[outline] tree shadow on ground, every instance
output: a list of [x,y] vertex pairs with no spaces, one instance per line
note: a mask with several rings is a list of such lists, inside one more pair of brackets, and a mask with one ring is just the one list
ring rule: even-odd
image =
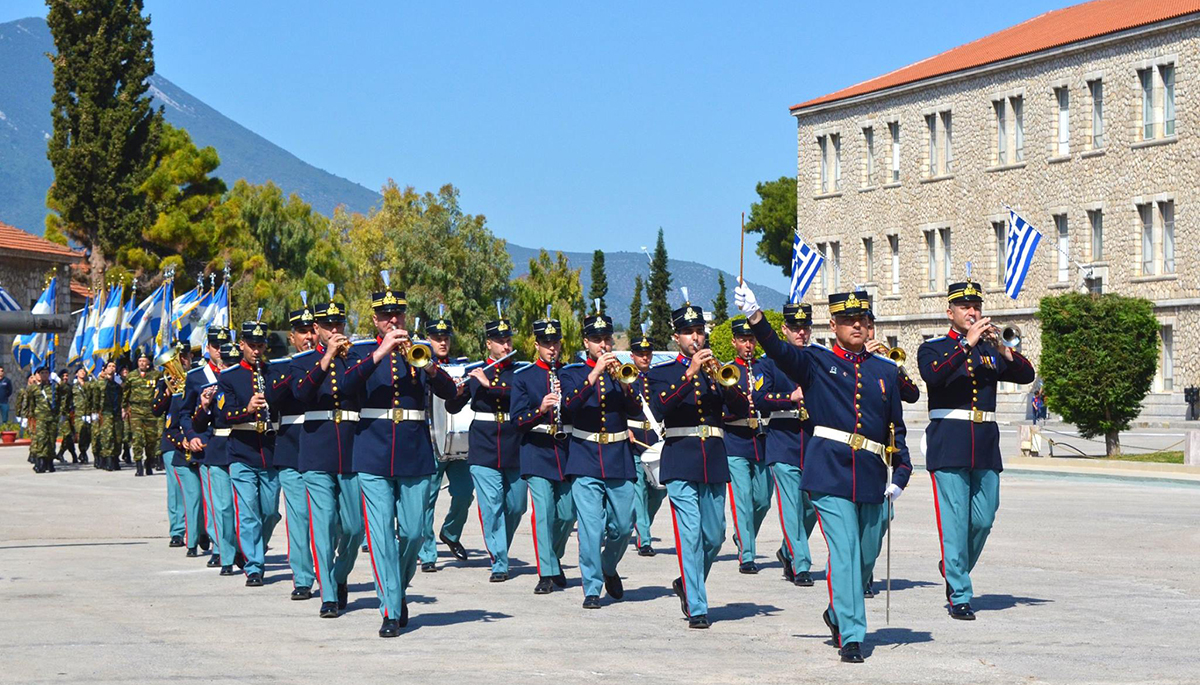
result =
[[767,605],[750,602],[738,602],[716,607],[710,607],[709,612],[710,621],[730,621],[759,616],[770,616],[782,610],[778,607],[773,605]]

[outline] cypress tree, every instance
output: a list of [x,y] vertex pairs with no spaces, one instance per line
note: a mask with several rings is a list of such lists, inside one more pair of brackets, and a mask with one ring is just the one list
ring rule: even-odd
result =
[[641,334],[641,324],[643,321],[643,300],[642,302],[643,282],[640,274],[635,276],[634,289],[630,307],[630,315],[628,331],[631,339]]
[[718,277],[718,293],[712,304],[713,317],[712,322],[714,326],[719,325],[729,319],[728,314],[728,306],[726,285],[723,273],[719,272]]
[[668,267],[668,258],[662,230],[660,227],[656,246],[651,260],[649,280],[647,285],[648,313],[651,324],[649,336],[660,344],[671,339],[673,332],[671,321],[671,309],[667,301],[667,294],[671,284],[671,277]]
[[598,249],[594,251],[591,271],[591,282],[589,292],[589,301],[587,306],[584,310],[586,313],[596,299],[600,299],[601,312],[606,311],[606,306],[605,297],[608,291],[608,287],[605,268],[605,256],[602,250]]

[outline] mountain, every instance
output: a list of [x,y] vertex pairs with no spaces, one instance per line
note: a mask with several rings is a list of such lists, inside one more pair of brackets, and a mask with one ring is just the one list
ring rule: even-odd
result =
[[[54,175],[46,154],[46,143],[51,134],[52,65],[45,55],[54,51],[50,29],[42,18],[31,18],[0,24],[0,220],[40,236],[44,231],[45,197]],[[263,137],[233,121],[158,73],[150,78],[151,93],[171,124],[187,129],[198,146],[214,146],[222,159],[217,174],[230,185],[241,177],[255,184],[272,180],[286,192],[295,193],[328,216],[338,204],[364,214],[379,202],[379,194],[307,163]],[[648,276],[648,260],[643,253],[606,252],[606,268],[610,291],[606,299],[610,314],[620,323],[626,325],[635,275]],[[717,270],[695,262],[670,260],[673,289],[668,300],[676,305],[682,301],[678,286],[689,287],[692,301],[708,309],[717,291]],[[514,266],[513,277],[527,273],[529,259],[537,257],[537,249],[508,244]],[[580,268],[585,295],[589,287],[592,252],[565,252],[573,268]],[[785,299],[783,293],[755,284],[755,292],[766,306],[779,307]],[[729,303],[736,277],[726,272]]]
[[[44,231],[45,197],[54,175],[45,150],[51,131],[52,66],[45,54],[55,51],[48,25],[39,17],[0,24],[0,220],[39,235]],[[379,201],[378,193],[311,165],[218,112],[159,73],[150,78],[150,90],[157,106],[162,106],[165,118],[173,125],[187,129],[198,146],[214,146],[220,155],[221,165],[216,173],[230,185],[241,177],[254,184],[272,180],[287,192],[294,192],[327,216],[340,204],[353,211],[366,212]]]

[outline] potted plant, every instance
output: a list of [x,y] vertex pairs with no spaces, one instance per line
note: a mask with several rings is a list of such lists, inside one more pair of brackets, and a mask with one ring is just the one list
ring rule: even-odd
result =
[[5,444],[14,444],[17,438],[19,429],[18,424],[11,421],[0,425],[0,443]]

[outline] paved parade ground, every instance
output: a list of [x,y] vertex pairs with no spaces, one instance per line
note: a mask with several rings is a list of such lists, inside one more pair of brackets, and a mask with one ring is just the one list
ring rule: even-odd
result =
[[[582,610],[574,536],[565,557],[569,589],[537,597],[528,513],[517,534],[513,580],[491,585],[474,511],[463,540],[474,557],[466,565],[451,561],[442,547],[441,572],[417,575],[410,593],[411,623],[396,640],[376,637],[380,621],[367,558],[361,556],[352,576],[349,611],[335,621],[317,618],[318,599],[293,603],[282,525],[268,558],[266,586],[246,589],[242,577],[226,578],[167,545],[164,478],[68,467],[56,474],[34,475],[25,462],[25,448],[1,448],[0,467],[0,682],[491,682],[623,682],[635,677],[649,682],[1200,682],[1200,486],[1006,473],[997,525],[975,576],[977,622],[950,620],[936,568],[939,555],[929,477],[919,470],[898,506],[892,555],[893,582],[891,624],[885,625],[885,595],[868,600],[866,664],[842,664],[819,616],[828,598],[823,576],[812,589],[785,584],[773,555],[781,537],[774,508],[759,539],[761,574],[741,576],[728,541],[709,581],[711,630],[688,630],[668,583],[678,575],[669,508],[655,522],[657,557],[641,559],[631,550],[620,564],[627,596],[596,611]],[[813,538],[814,567],[824,566],[825,546],[818,531]],[[886,561],[881,557],[876,577],[882,581]]]

